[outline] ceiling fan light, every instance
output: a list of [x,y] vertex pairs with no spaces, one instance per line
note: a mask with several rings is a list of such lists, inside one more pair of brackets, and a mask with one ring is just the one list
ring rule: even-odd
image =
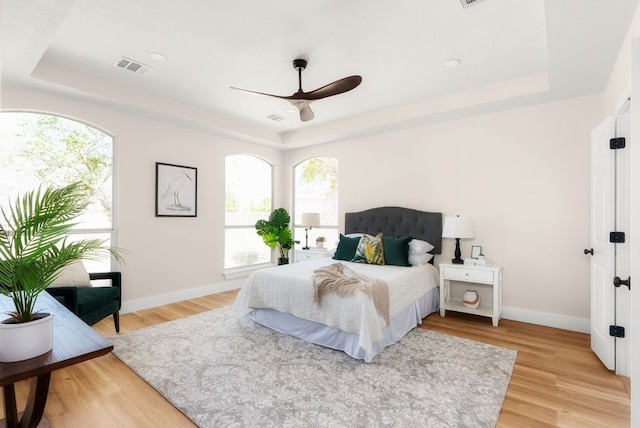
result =
[[157,61],[166,61],[167,59],[167,58],[164,54],[157,52],[149,52],[149,57]]

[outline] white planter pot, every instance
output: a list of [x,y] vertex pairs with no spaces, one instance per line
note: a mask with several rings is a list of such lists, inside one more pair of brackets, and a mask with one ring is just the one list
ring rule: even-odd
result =
[[14,324],[8,324],[0,323],[0,362],[14,362],[29,359],[44,354],[52,349],[53,341],[53,314],[48,314],[44,317],[30,322]]

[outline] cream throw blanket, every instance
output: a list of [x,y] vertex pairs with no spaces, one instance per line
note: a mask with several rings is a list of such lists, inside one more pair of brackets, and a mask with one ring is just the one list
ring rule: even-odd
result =
[[327,293],[332,292],[342,297],[351,296],[357,291],[363,292],[368,298],[372,300],[378,314],[383,317],[387,325],[389,325],[389,291],[387,283],[382,280],[366,276],[355,272],[348,267],[341,263],[335,263],[322,267],[313,271],[313,281],[315,293],[314,298],[315,303],[319,305],[322,301],[322,297]]

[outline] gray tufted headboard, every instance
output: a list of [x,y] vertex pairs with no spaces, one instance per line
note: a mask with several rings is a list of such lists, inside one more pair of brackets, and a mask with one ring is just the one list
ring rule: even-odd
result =
[[401,207],[378,207],[359,212],[345,213],[345,234],[352,233],[365,233],[373,235],[380,233],[387,236],[409,236],[429,242],[435,247],[430,253],[441,254],[442,226],[442,213],[425,212]]

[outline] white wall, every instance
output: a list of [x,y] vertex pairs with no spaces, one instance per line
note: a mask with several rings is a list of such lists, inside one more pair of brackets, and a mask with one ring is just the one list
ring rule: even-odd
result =
[[[462,241],[463,256],[469,256],[471,245],[482,245],[484,254],[496,263],[504,266],[503,283],[504,317],[584,331],[589,329],[589,259],[582,252],[589,244],[589,186],[590,130],[601,121],[602,96],[591,96],[481,116],[287,152],[285,164],[291,166],[312,155],[333,156],[339,159],[340,213],[378,206],[402,206],[421,210],[471,216],[474,222],[476,239]],[[443,254],[436,258],[436,263],[453,258],[453,240],[444,240]]]
[[[123,274],[123,312],[207,294],[220,288],[223,283],[224,243],[224,180],[225,156],[230,154],[251,153],[260,156],[275,166],[276,180],[280,180],[281,155],[278,151],[215,136],[97,107],[84,103],[4,85],[2,96],[2,110],[23,109],[53,113],[77,119],[98,126],[115,137],[116,144],[117,216],[117,246],[127,250],[125,264],[120,267]],[[179,218],[155,217],[155,162],[179,164],[198,168],[198,218]],[[276,191],[275,200],[282,200],[282,193]],[[236,288],[238,283],[230,283],[227,288]]]

